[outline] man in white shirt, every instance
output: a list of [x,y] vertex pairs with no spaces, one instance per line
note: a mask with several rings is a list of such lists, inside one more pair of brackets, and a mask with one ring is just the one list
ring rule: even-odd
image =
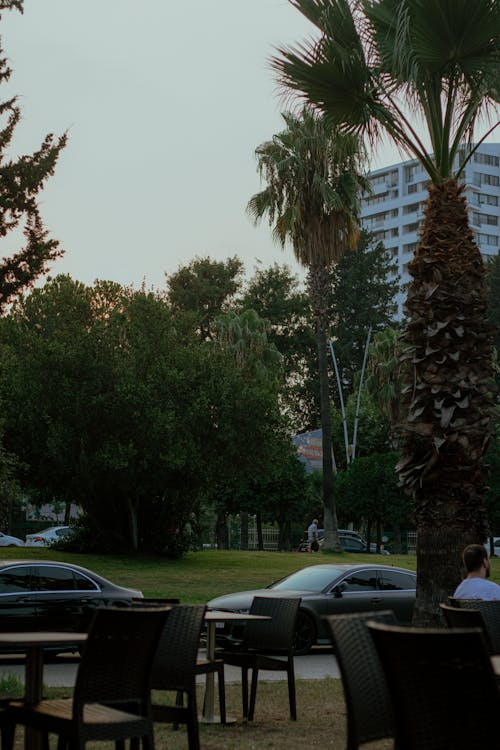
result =
[[490,561],[486,550],[483,545],[473,544],[466,547],[463,553],[463,560],[465,567],[468,572],[466,577],[458,586],[454,593],[453,597],[459,599],[500,600],[500,586],[493,582],[486,579],[490,576]]
[[318,520],[314,518],[312,522],[308,528],[308,542],[310,551],[316,551],[319,549],[318,542]]

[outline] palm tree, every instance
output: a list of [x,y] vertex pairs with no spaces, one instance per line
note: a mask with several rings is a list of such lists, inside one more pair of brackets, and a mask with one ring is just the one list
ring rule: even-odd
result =
[[327,304],[329,293],[329,272],[344,251],[355,244],[358,236],[358,194],[367,188],[367,181],[360,173],[364,152],[356,135],[344,135],[308,106],[298,115],[287,113],[282,115],[287,128],[256,149],[259,174],[267,181],[267,188],[251,197],[247,209],[257,222],[267,215],[275,239],[283,248],[287,241],[291,242],[297,261],[308,270],[308,289],[316,332],[320,383],[320,408],[323,450],[323,495],[325,540],[323,548],[341,551],[337,533],[337,520],[333,492],[333,470],[331,446],[331,421],[329,399],[327,345]]
[[[347,0],[289,0],[319,29],[320,37],[297,48],[281,48],[273,63],[282,84],[316,106],[343,132],[367,136],[375,144],[384,133],[422,164],[429,177],[428,197],[416,252],[409,268],[411,276],[406,309],[408,319],[402,343],[410,349],[405,378],[402,455],[398,468],[402,483],[413,498],[418,535],[417,554],[418,582],[416,620],[422,624],[438,622],[438,603],[454,590],[460,575],[460,552],[466,544],[487,539],[487,521],[482,498],[486,487],[482,459],[490,434],[492,361],[491,334],[486,318],[485,270],[470,227],[460,174],[479,144],[473,145],[475,127],[482,112],[495,112],[500,91],[500,0]],[[407,115],[411,110],[421,118],[433,153],[428,153],[420,134]]]

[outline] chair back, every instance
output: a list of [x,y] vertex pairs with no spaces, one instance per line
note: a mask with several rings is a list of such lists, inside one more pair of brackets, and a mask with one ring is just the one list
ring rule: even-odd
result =
[[251,621],[247,623],[245,634],[245,645],[249,650],[264,651],[271,653],[292,654],[294,647],[294,639],[298,612],[301,600],[300,598],[288,598],[255,596],[249,611],[251,615],[262,615],[269,616],[271,620]]
[[463,609],[474,609],[480,612],[484,622],[484,628],[491,646],[491,652],[495,654],[500,654],[500,600],[457,599],[454,599],[455,605]]
[[448,627],[453,628],[480,628],[483,632],[490,653],[494,653],[491,645],[482,614],[478,609],[463,608],[444,604],[440,604],[440,608],[442,612]]
[[205,605],[179,605],[172,608],[159,641],[157,652],[154,660],[151,679],[151,688],[162,690],[190,690],[195,680],[195,669],[206,607]]
[[478,629],[444,629],[401,627],[369,621],[367,625],[372,635],[386,675],[394,712],[396,746],[408,750],[484,750],[498,733],[498,714],[500,710],[500,699],[496,681],[482,631]]
[[145,709],[149,704],[149,685],[152,665],[158,643],[170,611],[166,608],[142,609],[102,607],[96,610],[82,655],[76,679],[73,704],[75,718],[81,720],[84,703],[98,702],[110,705],[115,704]]
[[374,643],[366,624],[368,620],[393,624],[398,622],[392,610],[383,611],[333,615],[327,617],[334,650],[341,673],[347,709],[348,731],[348,749],[352,750],[362,743],[393,736],[393,716],[390,696],[384,672]]

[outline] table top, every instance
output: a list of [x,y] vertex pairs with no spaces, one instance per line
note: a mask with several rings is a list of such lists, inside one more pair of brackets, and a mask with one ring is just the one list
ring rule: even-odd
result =
[[73,643],[81,643],[87,639],[87,633],[79,632],[55,631],[27,631],[25,632],[0,632],[0,646],[17,646],[20,648],[28,648],[33,646],[48,647],[55,645]]
[[240,621],[261,620],[268,620],[273,619],[269,616],[265,615],[257,615],[247,614],[239,612],[218,610],[207,610],[205,614],[205,620],[209,622]]

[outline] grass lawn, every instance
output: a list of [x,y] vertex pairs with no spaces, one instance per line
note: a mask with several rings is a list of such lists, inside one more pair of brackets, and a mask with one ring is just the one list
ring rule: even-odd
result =
[[[126,556],[70,553],[40,548],[2,548],[1,558],[6,559],[45,559],[62,560],[84,566],[108,578],[115,583],[142,590],[144,596],[159,597],[177,597],[184,603],[204,603],[216,596],[241,590],[264,587],[294,570],[314,564],[334,562],[357,563],[367,561],[416,569],[416,559],[415,555],[397,555],[385,556],[350,554],[335,555],[323,552],[312,554],[305,553],[249,552],[208,550],[189,553],[181,560],[172,560],[156,556],[132,555]],[[492,579],[500,584],[500,558],[492,558]]]

